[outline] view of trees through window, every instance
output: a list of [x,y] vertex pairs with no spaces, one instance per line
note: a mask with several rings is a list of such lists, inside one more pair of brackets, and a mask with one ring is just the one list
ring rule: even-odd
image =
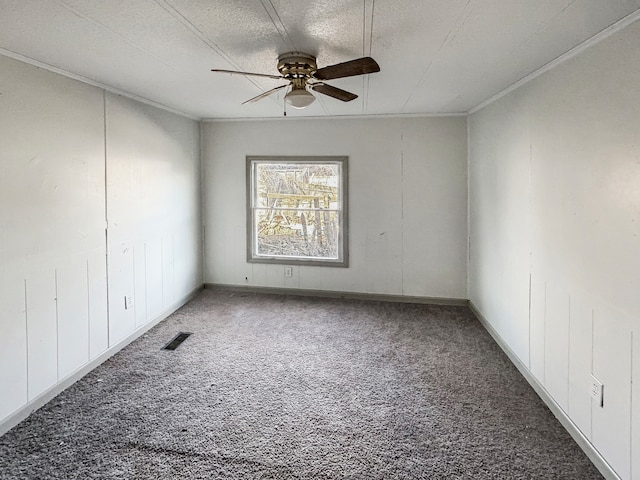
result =
[[254,216],[255,254],[259,256],[308,258],[313,259],[339,259],[339,238],[341,219],[340,177],[341,169],[340,163],[328,163],[256,162],[254,173]]

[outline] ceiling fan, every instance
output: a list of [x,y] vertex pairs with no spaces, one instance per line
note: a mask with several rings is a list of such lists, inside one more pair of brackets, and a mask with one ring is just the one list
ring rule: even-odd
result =
[[289,83],[273,88],[242,103],[244,104],[254,102],[266,97],[279,90],[291,86],[291,90],[285,95],[285,99],[292,107],[300,109],[307,107],[316,99],[308,89],[347,102],[357,99],[357,95],[325,83],[328,80],[379,72],[380,68],[376,61],[370,57],[365,57],[317,69],[316,58],[312,55],[300,52],[288,52],[279,56],[277,66],[280,75],[274,75],[230,70],[212,69],[211,72],[218,72],[263,77],[287,81]]

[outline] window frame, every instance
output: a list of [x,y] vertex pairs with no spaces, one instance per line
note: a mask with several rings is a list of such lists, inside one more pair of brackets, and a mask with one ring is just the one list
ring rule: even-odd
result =
[[[247,262],[268,264],[338,267],[348,268],[349,264],[348,218],[348,156],[246,156],[246,218]],[[340,209],[338,213],[339,221],[338,236],[338,259],[331,259],[275,256],[261,255],[256,255],[257,239],[254,226],[256,216],[255,212],[259,208],[254,205],[255,196],[254,191],[255,170],[258,163],[322,164],[331,163],[338,164],[340,169]]]

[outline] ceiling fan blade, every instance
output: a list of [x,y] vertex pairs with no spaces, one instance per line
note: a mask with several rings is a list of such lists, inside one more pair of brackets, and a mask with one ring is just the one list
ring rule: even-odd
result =
[[355,99],[359,96],[353,93],[325,84],[319,83],[311,86],[312,89],[322,94],[330,96],[344,102],[348,102]]
[[328,80],[346,77],[379,72],[380,68],[376,61],[370,57],[365,57],[318,69],[313,75],[316,78],[320,80]]
[[288,83],[287,85],[283,85],[279,86],[267,91],[260,94],[242,103],[242,105],[255,102],[270,95],[276,91],[283,88],[288,87]]
[[211,72],[222,73],[236,74],[243,75],[263,77],[281,80],[286,80],[284,77],[277,75],[264,74],[258,73],[229,70],[217,69],[212,69]]

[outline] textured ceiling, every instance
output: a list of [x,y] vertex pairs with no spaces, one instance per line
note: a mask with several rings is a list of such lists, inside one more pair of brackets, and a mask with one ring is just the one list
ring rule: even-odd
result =
[[278,54],[300,50],[317,56],[319,67],[370,55],[376,59],[382,69],[380,73],[331,81],[332,85],[356,93],[360,97],[348,104],[316,93],[317,101],[305,110],[288,112],[291,116],[464,113],[639,8],[639,0],[217,0],[0,0],[0,53],[45,64],[69,73],[200,118],[282,117],[283,92],[243,106],[241,102],[283,83],[277,80],[210,73],[210,68],[229,69],[275,74]]

